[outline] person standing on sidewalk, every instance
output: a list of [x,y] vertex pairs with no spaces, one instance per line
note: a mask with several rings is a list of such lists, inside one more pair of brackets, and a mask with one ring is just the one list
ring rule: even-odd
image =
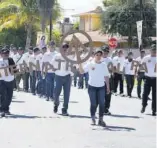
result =
[[157,66],[157,60],[156,55],[157,57],[156,48],[156,44],[155,44],[151,46],[151,55],[149,55],[143,58],[142,63],[143,64],[145,64],[147,70],[145,71],[145,75],[144,90],[142,98],[142,108],[141,113],[144,113],[147,105],[148,100],[148,96],[150,92],[150,89],[152,89],[152,115],[155,116],[156,116],[156,80],[157,72],[156,74]]
[[9,49],[3,48],[1,52],[0,67],[5,67],[7,71],[7,76],[4,71],[5,70],[0,70],[2,71],[2,75],[0,83],[0,111],[1,117],[5,117],[3,116],[12,114],[10,112],[10,107],[9,109],[12,99],[13,95],[14,83],[14,75],[11,74],[11,71],[9,67],[7,66],[11,66],[15,65],[15,63],[13,59],[11,58],[9,58]]
[[121,50],[118,51],[118,56],[113,58],[113,63],[114,69],[115,71],[113,75],[114,79],[114,92],[116,96],[117,94],[118,83],[119,85],[120,83],[120,94],[123,98],[124,94],[123,95],[124,91],[123,89],[124,89],[123,79],[124,81],[124,73],[123,75],[124,66],[125,56],[124,58],[123,51]]
[[[104,62],[100,61],[102,60],[103,53],[102,50],[96,50],[94,55],[94,59],[83,67],[82,66],[80,63],[79,68],[79,69],[81,73],[88,72],[89,74],[88,88],[88,92],[90,100],[90,110],[92,121],[92,125],[95,125],[96,123],[96,118],[95,116],[97,108],[97,102],[99,105],[99,118],[98,125],[101,126],[105,127],[106,125],[106,124],[103,119],[104,112],[105,100],[105,93],[110,93],[109,84],[109,72],[107,66]],[[107,92],[106,92],[105,88],[105,84],[104,81],[105,79],[107,90]]]
[[134,67],[132,70],[133,61],[134,61],[133,57],[133,53],[131,52],[129,52],[128,55],[128,59],[125,60],[124,68],[124,72],[126,80],[127,86],[127,94],[130,99],[132,96],[132,90],[133,92],[135,78],[136,70]]
[[140,100],[141,98],[141,88],[142,80],[144,83],[144,75],[145,71],[141,69],[140,68],[140,67],[142,63],[142,61],[145,56],[145,52],[146,51],[142,50],[140,52],[140,58],[139,56],[136,60],[139,64],[138,72],[137,77],[137,83],[138,81],[137,88],[137,95]]
[[[103,50],[103,60],[102,61],[109,67],[107,68],[112,68],[108,65],[111,64],[112,64],[112,60],[109,56],[108,58],[109,52],[109,47],[107,46],[102,46],[104,47],[101,47],[102,52]],[[105,93],[105,109],[104,113],[107,115],[111,115],[110,111],[109,111],[111,100],[111,94],[112,96],[111,92],[110,90],[110,92],[111,93]],[[112,71],[110,71],[111,73],[109,76],[109,79],[110,89],[111,91],[112,89],[111,90],[112,87],[111,78]],[[105,88],[106,92],[107,92],[107,85],[105,85]]]

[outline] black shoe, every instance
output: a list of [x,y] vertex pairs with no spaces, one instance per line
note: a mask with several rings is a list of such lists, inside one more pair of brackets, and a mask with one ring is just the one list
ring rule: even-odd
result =
[[142,96],[138,95],[138,98],[141,99],[141,97]]
[[67,110],[63,109],[62,110],[62,115],[65,116],[69,116],[69,113],[68,115]]
[[99,120],[98,123],[99,126],[106,127],[106,123],[102,120]]
[[92,122],[91,125],[96,125],[96,121],[95,118],[92,118]]
[[131,94],[130,96],[129,94],[129,98],[132,98]]
[[46,101],[49,101],[49,97],[47,97]]
[[142,113],[146,112],[145,111],[145,107],[142,107],[141,112]]
[[152,112],[152,116],[156,116],[156,112]]
[[104,114],[107,115],[111,115],[111,112],[107,111],[105,111]]
[[5,112],[0,112],[0,116],[3,117],[5,117]]
[[54,106],[54,113],[57,113],[58,111],[58,107],[56,106]]
[[120,95],[121,97],[125,97],[125,96],[122,92]]
[[12,114],[8,111],[5,111],[6,116],[7,115],[11,115]]

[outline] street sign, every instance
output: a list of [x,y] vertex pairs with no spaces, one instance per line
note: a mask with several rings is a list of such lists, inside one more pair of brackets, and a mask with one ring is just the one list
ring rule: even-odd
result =
[[117,39],[113,38],[110,38],[109,41],[109,47],[115,49],[116,48],[118,44]]

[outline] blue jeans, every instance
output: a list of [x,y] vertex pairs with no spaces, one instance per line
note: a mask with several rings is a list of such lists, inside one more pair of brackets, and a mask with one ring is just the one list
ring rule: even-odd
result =
[[53,73],[47,73],[45,78],[46,80],[46,94],[47,98],[54,98],[54,82],[55,74]]
[[34,71],[30,73],[30,77],[32,82],[31,83],[31,93],[34,94],[36,93],[36,73],[37,75],[36,71]]
[[59,106],[59,97],[62,90],[62,86],[63,88],[64,94],[64,98],[63,109],[66,110],[68,109],[69,100],[70,96],[71,84],[71,77],[70,75],[64,76],[57,76],[56,74],[55,79],[56,85],[55,90],[55,94],[54,92],[55,96],[55,100],[54,102],[55,106]]
[[89,85],[88,88],[88,92],[90,100],[91,105],[90,108],[91,117],[95,117],[96,109],[97,111],[97,107],[99,104],[99,117],[102,118],[104,113],[105,97],[105,86],[103,87],[94,87]]
[[79,79],[79,88],[83,88],[84,86],[84,79],[85,81],[85,85],[87,89],[88,87],[88,80],[89,78],[88,73],[83,73],[85,74],[80,74]]
[[37,90],[37,94],[39,94],[43,96],[44,94],[45,96],[45,79],[42,78],[41,71],[38,71],[37,74],[37,87],[36,85]]

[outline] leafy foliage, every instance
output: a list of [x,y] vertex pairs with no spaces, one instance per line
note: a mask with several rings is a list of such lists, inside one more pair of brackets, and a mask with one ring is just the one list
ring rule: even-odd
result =
[[[102,30],[104,33],[108,33],[113,34],[118,33],[123,36],[128,36],[130,44],[131,44],[133,38],[131,37],[136,36],[137,36],[137,27],[136,22],[140,20],[141,20],[141,9],[139,4],[135,3],[131,4],[133,5],[126,5],[120,6],[114,5],[110,7],[103,13],[102,18]],[[143,5],[143,12],[142,10],[143,18],[143,37],[155,36],[156,32],[155,33],[156,15],[156,10],[153,5],[152,3],[147,3]]]
[[[24,26],[20,26],[22,27],[15,28],[3,29],[0,34],[0,45],[8,45],[13,44],[17,47],[21,46],[24,47],[25,47],[25,43],[27,35],[27,33]],[[32,34],[32,45],[35,46],[36,42],[36,31],[37,30],[33,29]]]

